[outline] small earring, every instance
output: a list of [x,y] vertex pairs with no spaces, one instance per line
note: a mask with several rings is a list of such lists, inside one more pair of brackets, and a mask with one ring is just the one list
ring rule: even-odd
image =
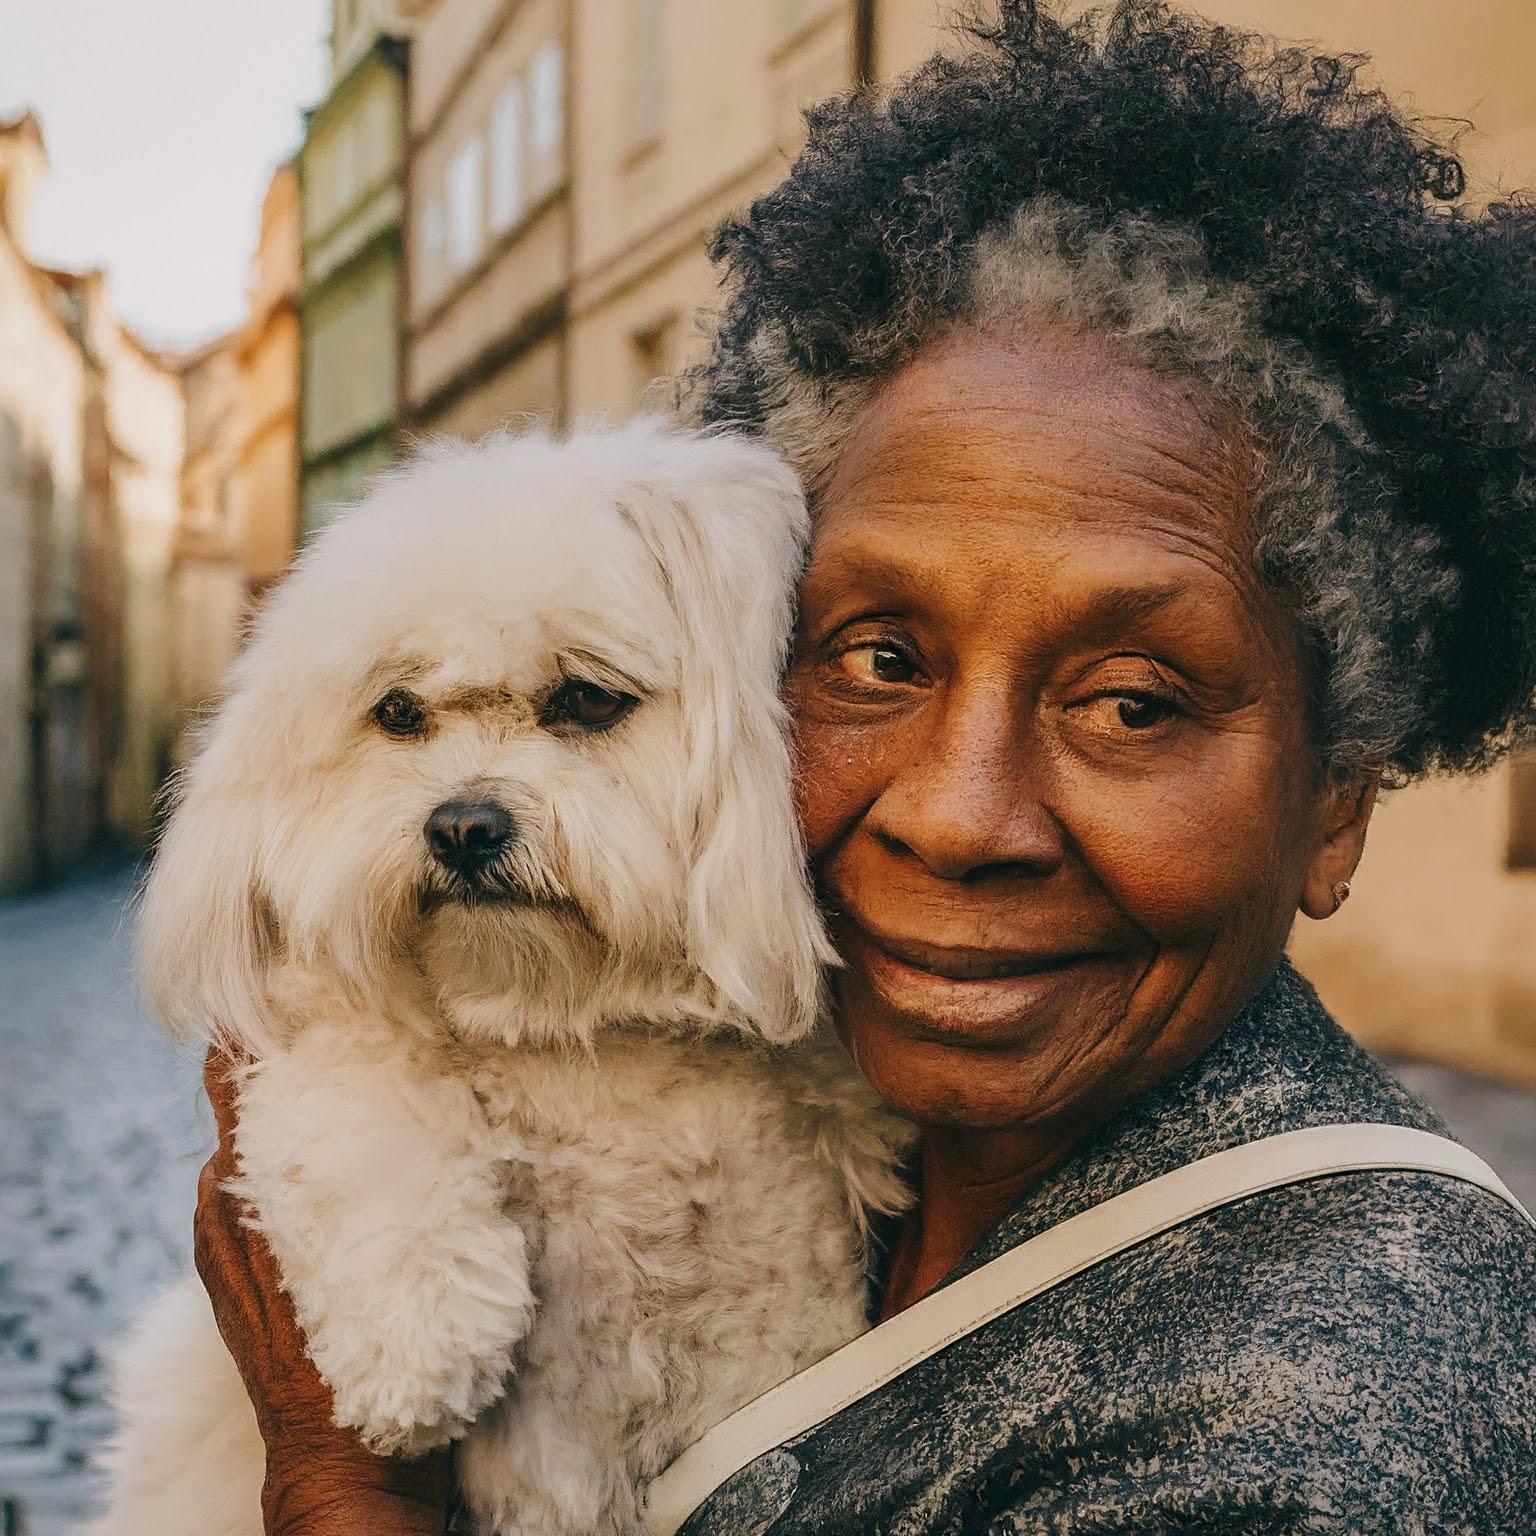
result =
[[1351,893],[1351,885],[1348,880],[1336,882],[1332,887],[1331,891],[1333,902],[1333,912],[1336,913],[1348,899]]

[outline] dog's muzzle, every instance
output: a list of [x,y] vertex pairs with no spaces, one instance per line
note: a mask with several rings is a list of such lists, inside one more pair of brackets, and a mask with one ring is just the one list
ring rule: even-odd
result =
[[471,892],[498,883],[489,879],[517,840],[517,826],[510,812],[493,800],[450,800],[433,809],[422,830],[434,862]]

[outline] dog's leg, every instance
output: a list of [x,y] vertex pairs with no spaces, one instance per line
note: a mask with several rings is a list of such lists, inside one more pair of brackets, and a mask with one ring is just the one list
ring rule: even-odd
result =
[[482,1114],[466,1083],[428,1068],[403,1043],[312,1025],[288,1053],[253,1067],[242,1088],[237,1143],[243,1173],[237,1190],[256,1207],[318,1368],[333,1390],[338,1422],[358,1429],[372,1449],[413,1456],[457,1438],[504,1391],[516,1348],[531,1326],[534,1309],[524,1231],[507,1212],[505,1168],[489,1154]]

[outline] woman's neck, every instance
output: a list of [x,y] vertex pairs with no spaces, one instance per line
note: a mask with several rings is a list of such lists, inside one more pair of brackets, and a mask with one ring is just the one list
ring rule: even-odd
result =
[[920,1202],[904,1225],[897,1240],[881,1302],[881,1320],[895,1315],[932,1290],[1018,1201],[1021,1196],[1066,1156],[1083,1134],[1052,1127],[1002,1131],[930,1126],[922,1131],[920,1169]]

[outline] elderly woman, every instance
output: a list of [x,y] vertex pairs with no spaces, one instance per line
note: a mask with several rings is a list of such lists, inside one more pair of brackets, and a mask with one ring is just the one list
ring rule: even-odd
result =
[[[1487,764],[1536,720],[1536,224],[1525,207],[1464,208],[1460,167],[1334,60],[1273,49],[1138,0],[1068,28],[1020,0],[961,59],[935,61],[884,101],[861,96],[822,107],[789,178],[717,240],[730,298],[712,357],[692,382],[695,414],[763,435],[802,471],[816,525],[787,690],[797,730],[804,831],[840,953],[839,1028],[863,1073],[922,1129],[918,1205],[893,1234],[874,1277],[884,1318],[1080,1211],[1220,1149],[1298,1127],[1354,1121],[1438,1125],[1334,1025],[1282,955],[1296,913],[1324,920],[1347,898],[1379,783]],[[690,1518],[690,1533],[1536,1530],[1536,1234],[1487,1191],[1430,1173],[1376,1171],[1287,1186],[1211,1212],[1066,1280],[740,1471]],[[442,1530],[447,1469],[377,1463],[334,1427],[265,1255],[217,1192],[214,1161],[199,1222],[202,1266],[267,1435],[269,1528],[303,1534]]]

